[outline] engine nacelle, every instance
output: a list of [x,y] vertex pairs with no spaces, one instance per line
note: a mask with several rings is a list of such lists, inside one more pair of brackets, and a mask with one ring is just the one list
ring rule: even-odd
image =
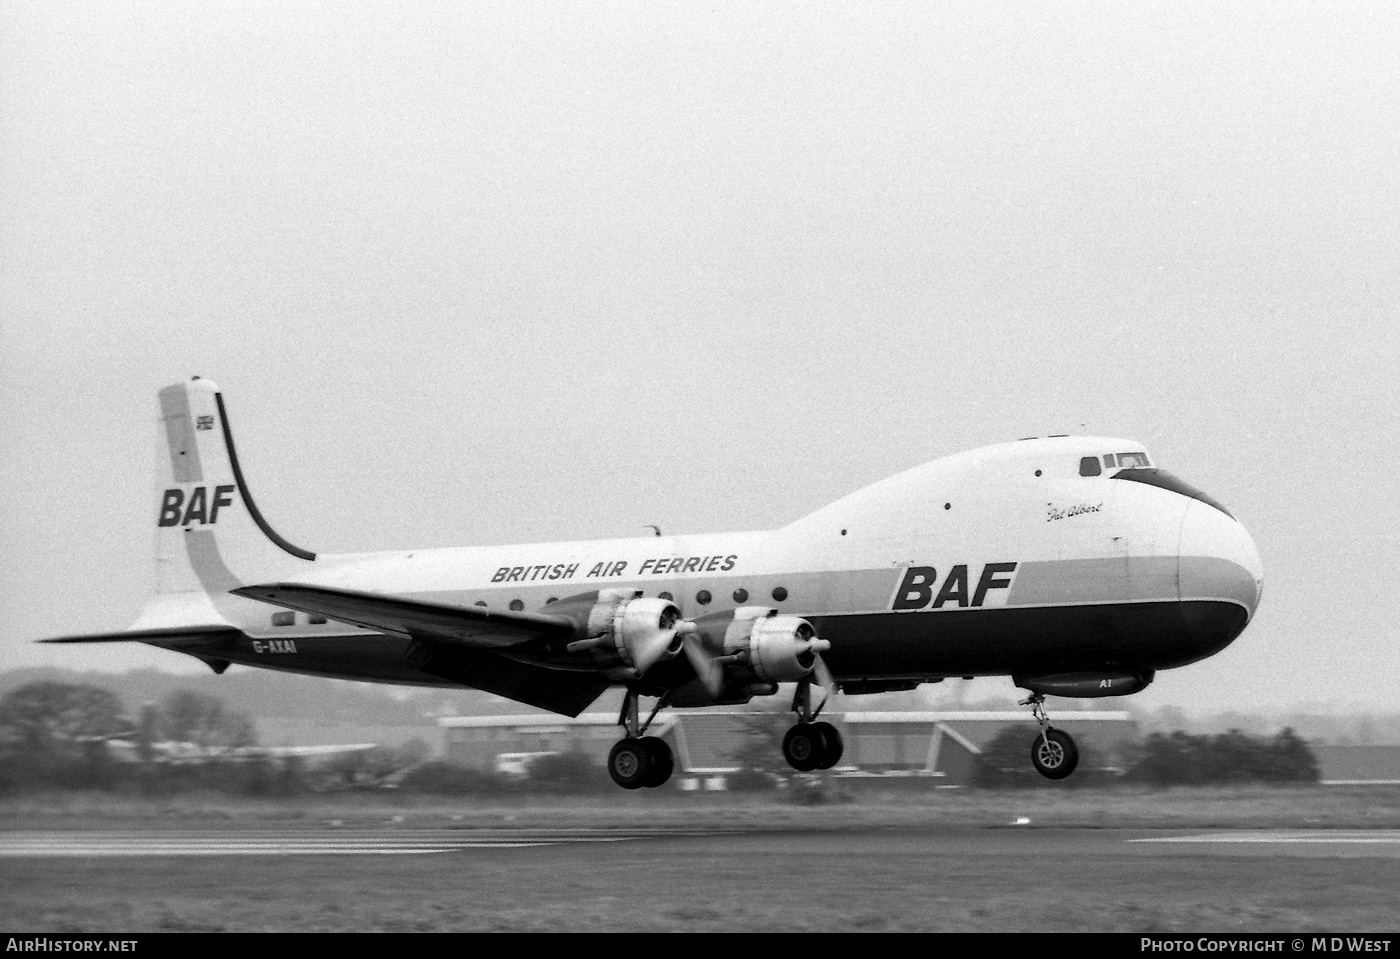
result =
[[695,628],[701,640],[725,667],[726,678],[741,684],[760,684],[766,686],[805,679],[812,674],[819,654],[830,647],[829,642],[816,638],[814,628],[807,620],[791,615],[781,615],[772,608],[752,606],[697,619]]
[[747,652],[748,664],[760,680],[772,683],[794,682],[809,677],[815,667],[818,654],[831,646],[828,642],[816,638],[814,628],[806,620],[790,615],[769,614],[754,620],[746,642],[737,643],[738,648]]
[[566,645],[570,656],[591,653],[593,668],[602,668],[611,679],[624,681],[640,678],[659,662],[672,658],[681,652],[686,634],[694,629],[694,624],[682,619],[678,608],[669,600],[642,597],[639,592],[628,590],[603,590],[596,595],[565,600],[543,611],[548,613],[570,615],[578,624],[583,637]]

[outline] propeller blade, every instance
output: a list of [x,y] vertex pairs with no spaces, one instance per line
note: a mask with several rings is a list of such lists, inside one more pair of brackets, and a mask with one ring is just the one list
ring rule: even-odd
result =
[[693,622],[669,618],[662,620],[658,627],[644,638],[637,642],[633,650],[634,668],[638,675],[643,675],[659,662],[670,658],[678,653],[685,643],[676,643],[678,637],[683,640],[694,632],[696,627]]
[[712,697],[718,696],[723,684],[723,666],[705,645],[700,634],[692,632],[685,636],[683,650],[694,671]]
[[[814,676],[818,684],[822,686],[825,692],[825,696],[822,703],[823,708],[836,696],[838,688],[833,675],[822,657],[817,655],[814,666]],[[827,643],[827,648],[831,645]]]

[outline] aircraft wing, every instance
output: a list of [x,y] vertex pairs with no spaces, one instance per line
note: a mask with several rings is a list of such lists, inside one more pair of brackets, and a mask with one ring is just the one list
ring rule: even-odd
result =
[[324,616],[334,620],[399,635],[453,643],[480,649],[503,649],[542,639],[572,637],[576,627],[573,621],[564,617],[524,612],[490,610],[484,607],[455,605],[420,601],[404,597],[291,583],[275,583],[236,588],[231,593],[278,606]]
[[230,592],[244,597],[414,639],[404,662],[431,675],[565,715],[576,716],[611,684],[601,675],[550,669],[497,654],[539,640],[573,638],[577,625],[567,617],[427,602],[396,596],[290,583],[275,583],[238,588]]

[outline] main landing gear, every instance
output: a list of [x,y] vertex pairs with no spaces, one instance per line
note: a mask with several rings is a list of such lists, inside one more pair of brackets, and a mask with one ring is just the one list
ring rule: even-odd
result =
[[1073,773],[1079,761],[1079,753],[1076,743],[1068,733],[1051,727],[1043,705],[1044,695],[1035,693],[1019,704],[1032,706],[1033,714],[1042,729],[1032,745],[1031,756],[1033,765],[1042,776],[1054,780],[1064,779]]
[[669,780],[674,768],[674,757],[669,744],[657,737],[645,737],[645,732],[657,714],[664,706],[667,700],[664,696],[659,700],[644,724],[639,723],[639,694],[631,689],[627,689],[618,722],[626,732],[626,737],[614,745],[610,753],[608,763],[609,774],[616,784],[626,789],[655,788]]
[[842,756],[844,746],[839,732],[831,723],[815,721],[825,703],[825,699],[815,712],[811,708],[811,682],[804,680],[798,684],[792,708],[799,720],[785,735],[782,748],[784,757],[791,767],[799,771],[825,770],[834,767]]

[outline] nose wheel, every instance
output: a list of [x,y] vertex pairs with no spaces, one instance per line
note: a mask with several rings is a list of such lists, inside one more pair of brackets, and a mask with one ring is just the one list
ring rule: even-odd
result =
[[1019,704],[1032,706],[1034,716],[1040,725],[1041,731],[1032,744],[1031,757],[1034,768],[1043,776],[1052,780],[1065,779],[1076,770],[1079,760],[1079,750],[1073,738],[1067,732],[1051,727],[1043,705],[1044,695],[1037,693]]
[[1040,774],[1048,779],[1057,780],[1063,779],[1072,774],[1077,766],[1079,757],[1077,746],[1071,736],[1063,731],[1049,727],[1032,744],[1031,756],[1033,765]]

